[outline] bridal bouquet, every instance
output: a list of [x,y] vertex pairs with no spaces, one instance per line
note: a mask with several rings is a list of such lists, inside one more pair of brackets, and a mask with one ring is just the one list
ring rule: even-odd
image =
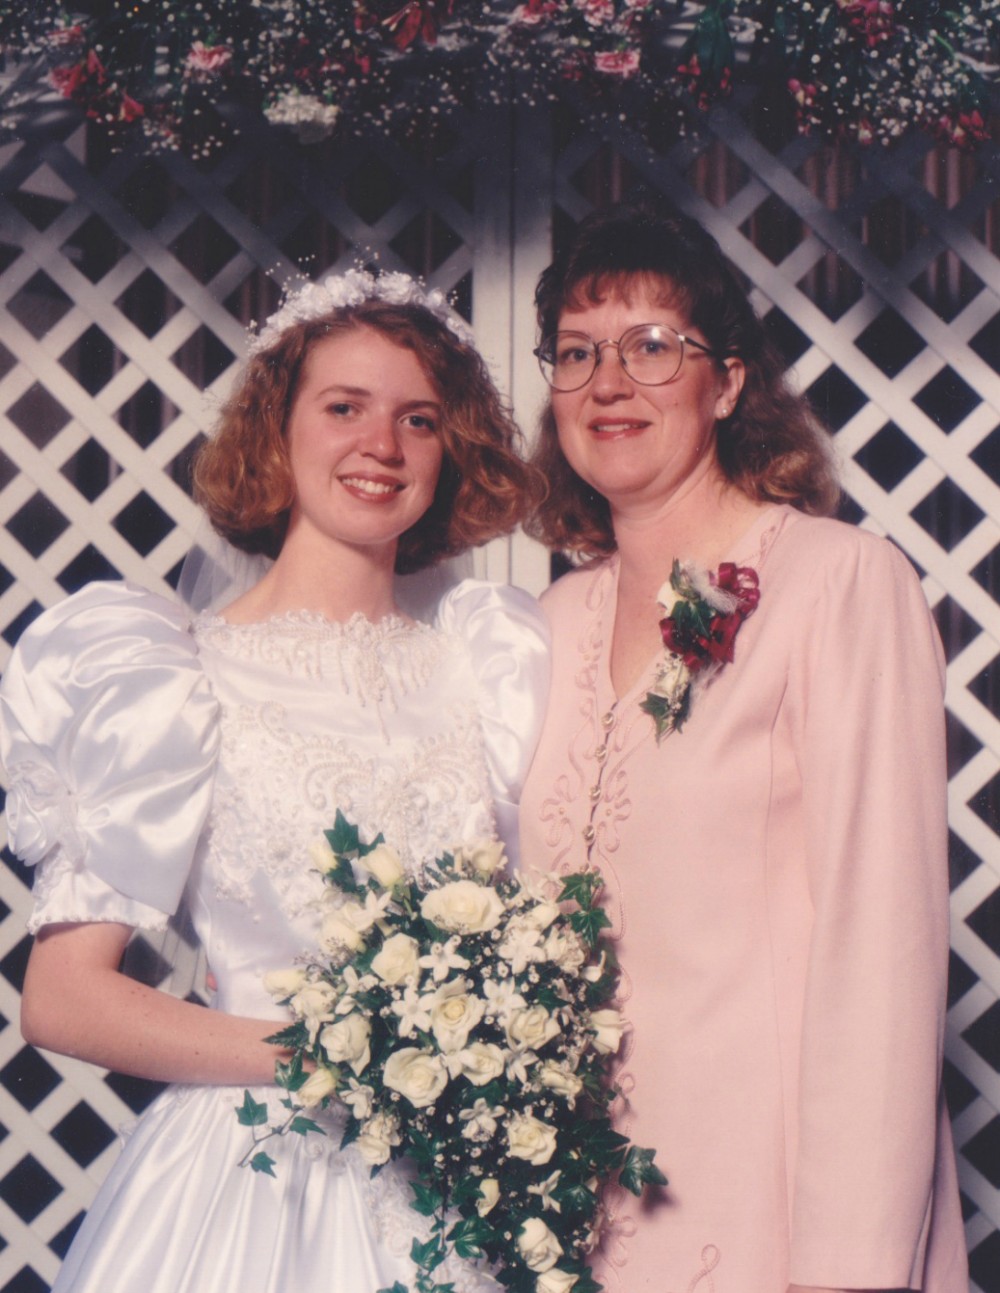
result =
[[[321,860],[327,885],[322,931],[324,958],[268,976],[267,989],[290,1008],[296,1022],[271,1040],[292,1050],[292,1060],[277,1067],[289,1117],[281,1126],[267,1126],[267,1108],[246,1095],[239,1120],[254,1128],[254,1145],[246,1160],[257,1171],[272,1172],[274,1161],[259,1145],[271,1135],[319,1130],[307,1111],[340,1099],[350,1111],[342,1145],[352,1144],[374,1169],[405,1153],[417,1167],[411,1207],[432,1220],[428,1239],[412,1243],[418,1293],[448,1293],[433,1274],[450,1253],[491,1262],[496,1278],[514,1293],[598,1293],[585,1262],[599,1230],[601,1186],[613,1177],[638,1196],[646,1184],[666,1184],[650,1150],[637,1148],[612,1129],[607,1109],[614,1095],[608,1071],[626,1025],[609,1003],[618,979],[601,939],[608,920],[595,901],[602,882],[594,870],[568,876],[548,894],[540,881],[502,877],[503,845],[490,841],[454,851],[409,877],[381,836],[367,845],[339,812]],[[407,1293],[399,1283],[379,1293]]]

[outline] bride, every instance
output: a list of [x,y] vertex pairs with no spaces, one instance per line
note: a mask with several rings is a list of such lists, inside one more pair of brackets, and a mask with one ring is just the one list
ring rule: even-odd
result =
[[[547,677],[547,649],[534,601],[518,591],[465,580],[444,597],[433,625],[416,622],[397,609],[394,574],[421,569],[511,529],[523,512],[534,478],[513,451],[516,434],[461,319],[407,276],[352,272],[294,293],[254,340],[247,368],[196,468],[196,491],[217,531],[244,551],[275,559],[263,578],[219,613],[189,619],[181,606],[128,584],[93,584],[40,617],[20,639],[0,691],[0,750],[10,783],[7,807],[12,849],[37,869],[31,929],[37,932],[24,987],[22,1029],[28,1042],[122,1072],[172,1083],[141,1117],[84,1222],[54,1287],[58,1293],[282,1293],[294,1287],[365,1293],[414,1279],[408,1251],[417,1218],[398,1163],[373,1178],[353,1147],[340,1152],[337,1114],[328,1113],[325,1138],[288,1136],[277,1142],[277,1181],[238,1167],[248,1136],[233,1112],[247,1086],[279,1116],[274,1067],[282,1052],[264,1040],[286,1022],[263,986],[263,975],[317,949],[321,879],[308,853],[340,809],[369,839],[381,830],[410,867],[464,840],[514,830],[513,810],[537,730]],[[132,929],[162,930],[184,894],[216,981],[210,1010],[132,982],[117,968]],[[496,1286],[469,1267],[449,1276],[470,1290]]]

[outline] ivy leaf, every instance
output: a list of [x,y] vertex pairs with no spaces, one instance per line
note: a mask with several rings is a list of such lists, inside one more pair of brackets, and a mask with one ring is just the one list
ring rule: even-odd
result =
[[477,1217],[462,1219],[449,1231],[448,1238],[453,1244],[456,1253],[463,1258],[474,1259],[484,1255],[483,1245],[491,1236],[492,1228]]
[[444,1200],[441,1192],[432,1186],[428,1186],[419,1181],[411,1181],[411,1189],[414,1196],[409,1205],[422,1216],[433,1216],[442,1205]]
[[312,1131],[326,1136],[325,1130],[313,1120],[307,1117],[297,1116],[291,1122],[288,1129],[293,1133],[305,1136]]
[[597,943],[602,930],[611,927],[611,922],[605,912],[599,908],[592,908],[572,913],[569,918],[572,927],[590,947],[595,947]]
[[581,908],[587,908],[592,904],[594,896],[603,885],[603,880],[597,872],[578,872],[565,877],[563,883],[563,888],[557,901],[575,901]]
[[377,1293],[410,1293],[407,1287],[397,1280],[390,1288],[384,1288],[377,1290]]
[[361,1133],[361,1123],[352,1117],[348,1122],[346,1126],[341,1139],[339,1148],[342,1150],[359,1138]]
[[654,1162],[655,1150],[634,1146],[629,1147],[619,1179],[621,1185],[637,1196],[641,1196],[644,1185],[667,1185],[667,1178]]
[[369,844],[359,843],[357,847],[357,856],[362,857],[374,851],[385,842],[383,833],[379,832]]
[[327,841],[335,854],[342,855],[349,857],[358,853],[361,846],[358,827],[347,820],[339,808],[336,811],[334,827],[324,832]]
[[259,1151],[249,1160],[249,1165],[254,1172],[265,1174],[270,1176],[276,1179],[276,1175],[273,1169],[275,1160],[263,1151]]
[[[296,1052],[290,1062],[286,1063],[280,1061],[276,1064],[275,1075],[277,1085],[290,1092],[294,1092],[300,1089],[309,1078],[303,1068],[301,1052]],[[287,1107],[291,1107],[289,1101],[283,1101]]]
[[564,1214],[576,1217],[581,1216],[588,1217],[596,1210],[597,1200],[594,1194],[583,1182],[555,1190],[555,1196],[562,1208]]
[[[266,1125],[268,1120],[268,1110],[266,1104],[255,1101],[248,1090],[244,1090],[244,1100],[242,1106],[236,1106],[237,1119],[240,1125],[253,1127]],[[262,1170],[258,1168],[254,1170]]]
[[595,1280],[588,1268],[582,1267],[579,1272],[576,1283],[573,1286],[574,1293],[602,1293],[604,1286]]
[[432,1271],[444,1261],[445,1253],[444,1247],[439,1238],[433,1238],[422,1244],[414,1238],[411,1247],[410,1256],[415,1265],[427,1271]]

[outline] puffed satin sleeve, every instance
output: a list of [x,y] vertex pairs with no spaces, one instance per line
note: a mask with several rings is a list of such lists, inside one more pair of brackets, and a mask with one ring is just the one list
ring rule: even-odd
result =
[[535,599],[520,589],[471,579],[463,581],[444,598],[438,610],[438,627],[461,636],[468,645],[478,683],[479,705],[498,829],[512,864],[517,865],[517,807],[525,777],[537,743],[547,699],[550,673],[550,642],[546,621]]
[[219,737],[216,705],[180,606],[126,583],[93,584],[40,616],[23,634],[0,683],[0,754],[9,782],[6,810],[11,849],[28,865],[37,865],[32,930],[55,921],[109,920],[158,929],[178,905],[210,804]]

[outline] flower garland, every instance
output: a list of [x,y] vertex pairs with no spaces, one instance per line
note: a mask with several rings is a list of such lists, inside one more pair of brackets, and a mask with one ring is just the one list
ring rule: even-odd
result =
[[[288,1117],[271,1125],[267,1106],[247,1093],[237,1115],[253,1138],[242,1163],[272,1176],[281,1163],[261,1146],[283,1135],[323,1131],[309,1113],[337,1101],[349,1111],[343,1140],[374,1170],[405,1153],[417,1168],[411,1207],[432,1220],[429,1238],[412,1242],[417,1293],[447,1293],[454,1285],[437,1281],[445,1258],[487,1259],[510,1293],[599,1293],[585,1262],[598,1237],[601,1185],[613,1177],[638,1196],[647,1185],[666,1184],[650,1150],[639,1149],[613,1130],[607,1110],[614,1095],[608,1071],[627,1024],[610,1003],[618,980],[601,939],[608,921],[597,901],[602,882],[593,870],[551,881],[503,878],[503,845],[490,841],[454,851],[407,877],[395,852],[381,841],[365,844],[340,812],[313,856],[326,881],[321,938],[325,953],[265,977],[269,991],[288,1006],[296,1022],[271,1040],[291,1049],[293,1058],[276,1069]],[[381,1293],[407,1293],[399,1283]]]
[[[803,131],[888,143],[911,129],[925,130],[958,147],[971,147],[985,138],[991,88],[997,80],[1000,39],[1000,0],[778,0],[358,0],[110,0],[85,14],[54,16],[49,6],[0,0],[0,50],[18,60],[33,60],[57,92],[118,139],[140,132],[151,148],[184,147],[196,155],[207,155],[233,133],[241,110],[255,112],[311,141],[350,131],[382,130],[402,134],[432,129],[452,107],[467,110],[484,101],[543,100],[575,93],[607,120],[621,120],[652,137],[683,130],[741,83],[784,87]],[[4,106],[3,124],[13,132],[38,96],[14,76]]]
[[760,598],[758,574],[752,568],[724,562],[715,573],[707,573],[675,559],[669,580],[662,586],[656,598],[667,614],[658,622],[667,656],[658,671],[653,687],[639,706],[654,719],[657,742],[672,731],[680,730],[689,715],[696,683],[702,685],[734,657],[734,641],[743,622],[756,608]]
[[391,272],[375,275],[363,269],[351,269],[340,275],[331,275],[319,281],[306,281],[288,291],[282,304],[248,340],[248,353],[252,355],[269,349],[288,328],[328,315],[333,310],[354,306],[371,299],[394,305],[414,306],[427,311],[442,321],[458,340],[468,347],[475,343],[471,327],[450,305],[445,294],[438,289],[429,289],[418,280],[402,272]]

